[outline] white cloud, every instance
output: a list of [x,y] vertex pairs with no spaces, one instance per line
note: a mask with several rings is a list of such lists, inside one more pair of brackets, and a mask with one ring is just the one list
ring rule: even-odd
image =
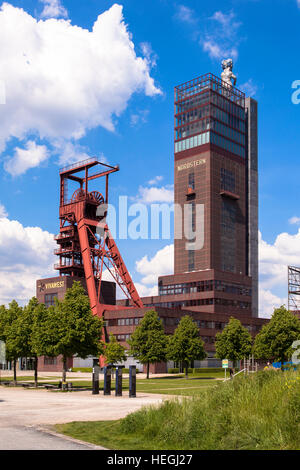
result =
[[149,181],[148,180],[148,184],[152,186],[152,185],[156,185],[157,184],[163,180],[163,176],[156,176],[156,177]]
[[45,5],[41,15],[42,18],[56,18],[61,17],[66,18],[68,17],[68,13],[66,9],[62,5],[60,0],[38,0]]
[[300,222],[300,217],[294,216],[295,217],[291,217],[289,220],[289,223],[292,224],[299,224]]
[[152,68],[156,66],[157,64],[158,55],[154,52],[150,43],[148,42],[141,42],[140,45],[144,58],[147,60],[148,64],[149,67]]
[[174,245],[172,244],[166,246],[160,250],[159,250],[150,260],[146,254],[141,260],[136,261],[136,268],[137,272],[143,276],[141,282],[146,285],[153,284],[157,285],[158,276],[172,274],[174,270]]
[[190,8],[184,5],[178,5],[176,9],[175,18],[180,21],[190,24],[192,24],[196,22],[195,12]]
[[135,127],[141,124],[145,124],[147,121],[149,113],[149,110],[145,109],[146,110],[140,110],[136,112],[131,114],[130,119],[130,125],[133,127]]
[[287,291],[287,266],[289,265],[300,266],[300,228],[297,234],[293,235],[286,233],[279,234],[276,238],[274,244],[269,244],[262,239],[261,234],[259,234],[259,252],[260,274],[261,278],[260,282],[262,288],[267,289],[277,288],[286,286]]
[[25,173],[28,169],[33,168],[40,165],[40,163],[48,159],[50,154],[46,146],[42,145],[38,145],[33,141],[29,140],[25,145],[25,150],[24,148],[16,147],[14,151],[14,156],[7,160],[4,165],[5,170],[13,176],[18,176]]
[[[81,145],[75,141],[70,141],[60,140],[53,143],[54,148],[53,153],[58,154],[58,162],[61,166],[65,166],[75,162],[82,161],[90,158],[87,148]],[[103,155],[99,156],[99,160],[104,161],[105,159]]]
[[210,19],[209,17],[210,23],[206,32],[200,42],[205,52],[207,52],[212,59],[218,59],[218,60],[230,57],[234,60],[236,60],[238,56],[238,45],[240,41],[237,34],[241,24],[235,20],[235,15],[233,11],[227,14],[217,10]]
[[253,97],[256,95],[258,88],[251,78],[248,81],[240,85],[239,84],[239,89],[245,93],[247,95],[245,96]]
[[22,304],[27,303],[30,298],[35,295],[36,280],[40,278],[55,275],[53,268],[55,258],[53,251],[56,246],[53,235],[39,227],[25,227],[17,221],[11,220],[5,217],[0,219],[0,304],[8,304],[13,298]]
[[0,203],[0,220],[1,218],[5,218],[9,215],[8,214],[3,204]]
[[139,195],[135,198],[138,202],[146,204],[159,203],[174,203],[174,190],[173,185],[165,185],[167,186],[157,187],[154,186],[150,187],[145,187],[139,186]]
[[6,105],[0,107],[0,152],[4,151],[7,142],[12,138],[23,140],[34,134],[41,139],[46,139],[51,143],[55,140],[77,140],[84,136],[88,130],[100,126],[114,132],[116,120],[125,109],[132,95],[137,92],[153,96],[161,93],[150,76],[149,59],[136,56],[130,33],[125,25],[121,5],[114,4],[110,9],[99,15],[93,26],[91,31],[71,24],[70,20],[59,19],[37,20],[20,8],[16,8],[8,3],[3,3],[0,10],[0,42],[7,46],[0,48],[0,64],[5,64],[0,71],[0,79],[4,81],[6,90]]
[[277,308],[284,304],[287,305],[287,298],[282,298],[274,294],[269,290],[264,289],[260,288],[259,293],[259,316],[265,318],[271,318],[272,315],[275,308]]

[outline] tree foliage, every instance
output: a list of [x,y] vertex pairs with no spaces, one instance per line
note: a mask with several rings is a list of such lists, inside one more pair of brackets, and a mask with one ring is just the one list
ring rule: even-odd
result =
[[168,339],[166,337],[162,323],[155,310],[149,310],[143,318],[140,324],[133,333],[129,341],[131,354],[142,364],[147,364],[147,378],[149,378],[149,365],[163,361],[166,359],[166,351]]
[[98,356],[102,354],[104,350],[104,346],[101,340],[102,335],[103,323],[102,319],[92,314],[89,299],[79,281],[75,281],[71,288],[67,289],[66,295],[62,301],[57,301],[56,305],[50,315],[48,315],[48,329],[53,342],[50,348],[51,355],[56,356],[62,355],[63,359],[63,381],[65,381],[66,375],[66,368],[67,358],[76,355],[84,359],[90,355],[94,356]]
[[2,307],[1,312],[0,328],[0,332],[1,340],[5,342],[6,350],[6,359],[13,362],[14,374],[14,381],[16,381],[16,363],[20,355],[22,348],[23,340],[18,327],[19,323],[18,319],[22,314],[23,310],[14,299],[9,305],[7,309]]
[[175,331],[173,336],[169,340],[167,355],[168,359],[177,362],[183,362],[185,366],[186,376],[188,375],[188,367],[191,361],[196,360],[203,360],[206,356],[203,342],[199,336],[199,329],[190,316],[187,315],[182,317],[178,326]]
[[242,360],[244,357],[248,357],[252,351],[252,339],[251,335],[248,330],[244,327],[238,319],[231,317],[228,324],[221,333],[217,333],[215,343],[216,353],[216,357],[220,359],[228,359],[232,361]]
[[112,334],[110,334],[108,343],[106,343],[105,348],[104,354],[106,358],[106,362],[109,364],[115,364],[120,363],[126,361],[126,359],[125,348],[117,341],[116,337]]
[[300,320],[283,306],[279,308],[275,309],[272,317],[268,323],[264,325],[256,337],[254,345],[254,354],[256,358],[283,362],[291,358],[293,353],[292,344],[295,340],[300,340]]

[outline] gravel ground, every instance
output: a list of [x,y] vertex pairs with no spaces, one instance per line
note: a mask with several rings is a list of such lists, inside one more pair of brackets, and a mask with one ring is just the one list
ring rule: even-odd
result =
[[152,405],[161,403],[165,399],[170,397],[166,395],[157,395],[142,393],[138,393],[136,398],[129,398],[128,392],[121,397],[98,395],[93,395],[89,391],[63,393],[44,390],[35,390],[0,386],[0,450],[34,450],[43,449],[60,450],[98,448],[51,433],[51,425],[75,421],[90,421],[119,419],[145,405]]

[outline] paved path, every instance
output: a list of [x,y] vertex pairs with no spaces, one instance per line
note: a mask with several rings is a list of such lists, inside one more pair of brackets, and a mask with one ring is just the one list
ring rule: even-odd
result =
[[21,388],[6,387],[0,386],[0,450],[33,450],[44,449],[57,450],[98,448],[44,432],[54,424],[78,421],[112,420],[121,418],[145,405],[161,403],[165,399],[170,397],[163,395],[157,395],[142,393],[138,393],[136,398],[129,398],[127,393],[122,397],[94,395],[86,391],[65,393],[42,390],[29,390]]

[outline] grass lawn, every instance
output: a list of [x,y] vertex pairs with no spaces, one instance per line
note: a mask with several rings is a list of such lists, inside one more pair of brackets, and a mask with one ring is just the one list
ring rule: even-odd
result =
[[[215,372],[214,374],[204,373],[202,374],[192,375],[191,374],[187,380],[183,375],[169,375],[165,377],[152,377],[149,379],[141,379],[137,378],[137,392],[142,393],[149,393],[173,395],[179,395],[192,396],[202,393],[203,390],[213,386],[219,385],[222,381],[216,380],[220,374]],[[92,390],[92,380],[81,380],[73,377],[73,376],[66,380],[72,382],[74,391],[79,390]],[[61,379],[61,377],[52,377],[47,378],[43,377],[38,380],[39,386],[46,382],[50,384],[57,384]],[[34,384],[33,378],[31,377],[21,376],[16,379],[22,382],[26,382]],[[123,388],[124,392],[129,390],[129,378],[123,378]],[[13,377],[2,377],[2,381],[13,382]],[[99,382],[100,394],[103,390],[103,380]],[[112,379],[112,393],[114,392],[115,386],[115,381]]]
[[[189,398],[183,398],[179,400],[175,397],[164,401],[161,405],[145,407],[117,421],[75,422],[55,426],[58,432],[114,450],[300,450],[300,372],[263,371],[246,377],[241,376],[225,383],[218,381],[219,385],[210,389],[202,389],[202,393]],[[171,379],[162,379],[161,383],[165,386]],[[180,378],[176,380],[178,384],[184,379]],[[175,387],[176,379],[171,382]]]
[[120,424],[121,420],[115,421],[105,421],[83,422],[78,422],[56,425],[55,430],[60,433],[70,436],[74,438],[102,446],[108,449],[115,450],[165,450],[168,448],[162,444],[164,443],[159,444],[150,438],[145,441],[142,439],[140,433],[123,434],[120,429]]

